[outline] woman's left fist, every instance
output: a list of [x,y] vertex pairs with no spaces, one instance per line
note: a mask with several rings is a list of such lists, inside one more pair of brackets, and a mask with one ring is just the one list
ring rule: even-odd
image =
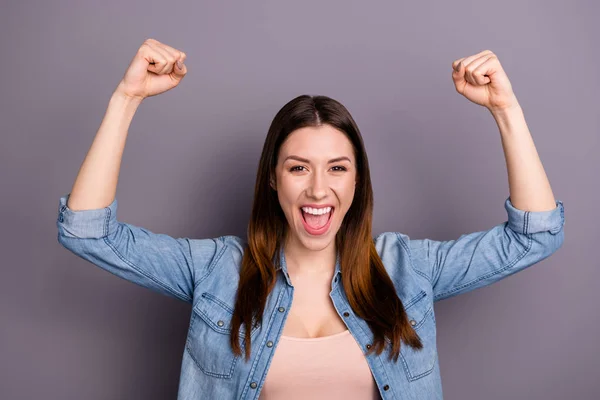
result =
[[498,58],[491,50],[485,50],[477,54],[471,56],[458,59],[452,63],[453,70],[452,76],[457,92],[461,94],[471,101],[487,108],[491,111],[502,111],[518,104],[510,82],[500,63]]

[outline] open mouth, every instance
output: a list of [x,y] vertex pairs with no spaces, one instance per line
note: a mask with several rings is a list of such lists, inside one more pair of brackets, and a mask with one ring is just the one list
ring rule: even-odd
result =
[[299,209],[302,217],[303,225],[306,231],[311,235],[321,235],[328,231],[331,224],[332,218],[335,208],[331,206],[331,210],[327,213],[327,218],[325,215],[317,216],[304,212],[301,208]]

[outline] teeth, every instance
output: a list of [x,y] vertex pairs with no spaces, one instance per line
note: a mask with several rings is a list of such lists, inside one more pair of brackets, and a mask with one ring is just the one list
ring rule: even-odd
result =
[[301,208],[304,212],[315,215],[320,215],[328,213],[331,211],[332,207],[327,207],[319,209],[315,208],[307,207],[303,207]]

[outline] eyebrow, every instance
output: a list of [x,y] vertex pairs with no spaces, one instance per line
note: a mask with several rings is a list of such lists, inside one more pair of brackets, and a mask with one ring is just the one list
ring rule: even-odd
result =
[[[301,162],[310,163],[310,160],[294,155],[289,155],[284,161],[284,162],[290,159],[296,160]],[[348,157],[344,156],[340,157],[339,157],[329,160],[328,163],[329,164],[345,160],[349,161],[351,164],[351,160]]]

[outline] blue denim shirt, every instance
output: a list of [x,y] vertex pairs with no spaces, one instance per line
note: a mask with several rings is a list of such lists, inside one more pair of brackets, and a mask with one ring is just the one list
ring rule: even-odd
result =
[[[183,353],[178,394],[180,400],[203,399],[258,399],[291,306],[294,292],[287,270],[283,251],[276,255],[281,261],[276,284],[267,301],[262,325],[251,329],[251,358],[247,363],[243,356],[235,356],[229,345],[230,322],[233,311],[244,244],[241,238],[232,235],[203,239],[175,238],[117,220],[117,199],[106,208],[74,211],[66,206],[70,193],[60,198],[57,223],[59,242],[74,254],[122,278],[160,293],[191,303],[192,309],[188,333]],[[442,389],[436,342],[436,322],[433,302],[489,285],[549,257],[562,245],[564,238],[564,209],[561,201],[556,202],[557,207],[551,211],[533,212],[519,210],[512,205],[509,196],[504,205],[508,215],[507,221],[488,230],[462,235],[457,240],[437,241],[426,239],[412,239],[400,232],[384,232],[374,238],[376,248],[406,310],[411,324],[422,340],[424,348],[416,351],[402,343],[398,362],[390,361],[386,351],[379,355],[374,354],[365,356],[382,399],[442,399]],[[367,323],[356,315],[350,307],[341,284],[339,254],[331,286],[330,297],[338,313],[360,347],[365,351],[374,338]],[[242,327],[240,342],[246,333]]]

